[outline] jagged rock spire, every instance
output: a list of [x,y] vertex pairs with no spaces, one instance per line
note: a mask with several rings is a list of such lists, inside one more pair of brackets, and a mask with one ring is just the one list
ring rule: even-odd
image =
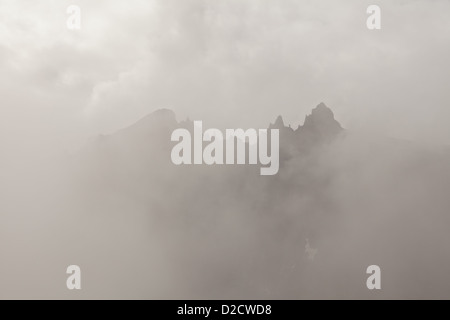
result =
[[331,135],[339,133],[342,129],[342,128],[339,122],[335,120],[333,111],[329,108],[322,102],[317,107],[312,110],[311,114],[306,116],[304,124],[301,128],[303,131],[307,131],[319,133],[322,135]]
[[274,123],[269,126],[269,129],[284,129],[285,127],[285,125],[283,119],[281,115],[279,115]]

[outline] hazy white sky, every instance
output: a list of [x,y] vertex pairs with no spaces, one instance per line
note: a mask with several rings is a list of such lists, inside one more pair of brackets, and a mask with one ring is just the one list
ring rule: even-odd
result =
[[[93,134],[112,132],[136,121],[148,113],[162,107],[174,109],[180,120],[186,117],[204,121],[206,126],[221,127],[265,127],[279,114],[296,127],[312,107],[323,101],[334,110],[336,117],[346,129],[378,132],[388,136],[446,144],[450,144],[450,86],[450,0],[375,1],[299,0],[133,0],[127,1],[91,0],[1,0],[0,5],[0,143],[12,144],[36,138],[66,146],[80,143]],[[378,4],[382,10],[382,31],[371,31],[366,28],[366,10],[369,4]],[[67,7],[72,4],[80,5],[82,12],[82,30],[74,31],[66,29]]]

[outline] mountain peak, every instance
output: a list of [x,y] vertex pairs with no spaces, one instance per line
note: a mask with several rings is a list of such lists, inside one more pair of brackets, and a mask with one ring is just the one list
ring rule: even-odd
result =
[[139,134],[143,135],[152,134],[161,130],[170,130],[171,128],[175,128],[178,124],[176,120],[176,115],[172,110],[168,109],[159,109],[149,114],[132,125],[126,128],[119,131],[119,132],[127,134]]
[[283,119],[281,115],[279,115],[276,120],[274,124],[274,126],[280,128],[284,128],[285,126]]
[[327,120],[335,120],[333,111],[328,107],[327,107],[325,103],[321,102],[320,104],[315,107],[312,111],[311,116],[316,119]]
[[149,117],[154,118],[152,119],[157,119],[165,121],[176,121],[176,117],[174,111],[169,109],[162,108],[155,111],[150,114],[149,113]]
[[176,118],[175,112],[169,109],[159,109],[149,114],[138,122],[137,124],[141,124],[145,126],[152,125],[162,126],[167,125],[173,125],[177,123]]
[[335,120],[334,114],[332,110],[325,105],[326,104],[322,102],[312,110],[311,114],[306,116],[304,124],[302,129],[310,131],[319,133],[322,135],[332,135],[341,132],[342,128],[339,122]]
[[273,124],[270,124],[269,129],[284,129],[285,127],[285,125],[283,119],[281,115],[279,115],[276,120]]

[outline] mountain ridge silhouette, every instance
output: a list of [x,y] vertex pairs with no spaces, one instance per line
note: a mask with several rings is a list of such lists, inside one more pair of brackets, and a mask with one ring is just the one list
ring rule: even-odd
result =
[[[191,129],[192,120],[177,121],[174,111],[165,109],[149,114],[133,125],[97,140],[77,161],[73,184],[77,186],[80,209],[89,218],[102,214],[102,222],[106,227],[117,216],[139,221],[151,236],[152,244],[165,251],[158,258],[171,264],[167,276],[178,275],[177,286],[167,288],[169,297],[176,297],[181,282],[187,297],[288,298],[371,298],[371,293],[365,288],[365,268],[374,262],[399,275],[404,290],[399,293],[386,286],[379,296],[416,297],[426,291],[431,296],[440,297],[450,289],[450,285],[442,285],[435,290],[420,285],[416,292],[407,289],[419,277],[420,283],[432,282],[438,285],[450,267],[450,257],[446,243],[441,238],[449,239],[448,232],[435,232],[430,223],[439,227],[450,225],[448,190],[450,186],[450,157],[420,149],[397,140],[370,139],[343,129],[326,104],[319,104],[305,119],[305,123],[295,130],[286,125],[282,117],[278,117],[268,127],[280,129],[280,169],[275,176],[259,176],[259,166],[250,165],[212,166],[205,165],[175,166],[169,157],[174,143],[170,139],[172,130],[181,127]],[[417,268],[427,269],[430,258],[442,258],[431,278],[426,274],[404,273],[411,267],[409,261],[414,260]],[[154,255],[144,255],[150,243],[143,240],[135,259],[148,259],[150,265],[155,261]],[[151,283],[151,276],[143,273],[142,278]],[[425,242],[417,234],[425,235],[429,241]],[[313,261],[309,256],[316,251]],[[126,248],[127,253],[136,250]]]

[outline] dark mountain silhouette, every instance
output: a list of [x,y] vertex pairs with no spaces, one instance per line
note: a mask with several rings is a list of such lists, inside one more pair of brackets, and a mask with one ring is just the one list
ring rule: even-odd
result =
[[303,127],[299,128],[301,132],[302,131],[310,131],[314,133],[318,134],[322,136],[330,136],[339,133],[342,129],[342,128],[338,121],[335,120],[332,110],[327,107],[324,103],[320,103],[317,107],[313,109],[311,115],[306,115]]
[[286,126],[281,115],[277,117],[275,123],[270,125],[268,129],[278,129],[287,134],[294,132],[298,135],[309,135],[309,137],[315,139],[316,141],[322,139],[331,139],[343,131],[343,129],[338,121],[334,117],[333,111],[323,103],[320,103],[317,107],[312,110],[311,114],[306,116],[303,126],[300,125],[295,131],[290,126]]
[[[148,115],[132,125],[109,136],[99,136],[94,143],[89,145],[86,149],[91,150],[94,157],[103,157],[104,164],[111,162],[118,163],[118,158],[136,159],[132,162],[155,163],[163,167],[171,166],[170,151],[174,145],[170,138],[174,128],[187,128],[193,135],[193,121],[188,119],[177,123],[175,114],[172,110],[160,109]],[[281,115],[277,117],[274,123],[269,125],[268,129],[278,129],[280,133],[280,158],[281,164],[290,159],[301,154],[309,153],[311,149],[318,147],[325,143],[329,143],[339,136],[344,131],[341,126],[335,119],[332,111],[322,103],[314,109],[310,115],[306,116],[304,125],[294,130],[289,126],[285,125]]]
[[270,125],[269,128],[270,129],[278,129],[282,130],[286,128],[286,127],[283,120],[281,115],[279,115],[276,120],[275,123]]

